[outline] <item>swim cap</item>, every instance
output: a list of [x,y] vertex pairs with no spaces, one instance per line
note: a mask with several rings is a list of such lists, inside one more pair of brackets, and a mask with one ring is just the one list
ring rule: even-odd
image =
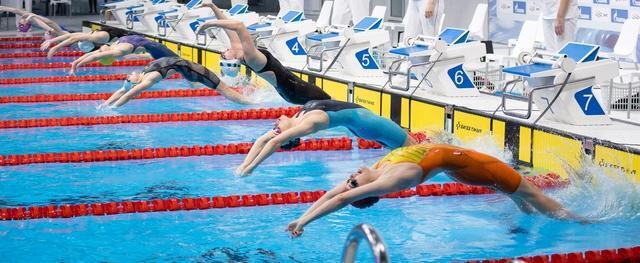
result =
[[18,30],[21,32],[28,32],[31,28],[32,24],[31,22],[27,22],[25,23],[19,23],[18,26]]
[[77,44],[78,48],[83,52],[87,53],[93,51],[95,47],[95,45],[90,41],[78,41]]
[[99,60],[99,63],[106,66],[111,65],[114,63],[115,59],[114,57],[110,56],[106,57],[104,57]]
[[134,85],[135,87],[135,84],[127,79],[128,80],[125,80],[123,85],[122,88],[126,91],[132,90],[131,89]]
[[223,59],[220,62],[220,64],[222,76],[237,77],[240,70],[240,61],[236,59],[227,60]]

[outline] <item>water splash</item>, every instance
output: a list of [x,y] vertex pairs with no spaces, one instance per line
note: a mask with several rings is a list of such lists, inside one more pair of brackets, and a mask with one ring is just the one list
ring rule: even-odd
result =
[[637,219],[640,215],[640,185],[621,171],[613,169],[606,169],[597,165],[589,156],[583,155],[579,168],[572,168],[567,162],[563,161],[563,165],[568,174],[570,183],[568,187],[560,189],[551,194],[558,199],[570,209],[591,219],[599,221],[604,220],[629,219]]

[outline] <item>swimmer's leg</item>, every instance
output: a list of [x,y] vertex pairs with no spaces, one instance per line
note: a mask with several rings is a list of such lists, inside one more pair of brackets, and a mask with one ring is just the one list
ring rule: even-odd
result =
[[553,218],[567,220],[575,220],[586,224],[588,220],[580,216],[574,214],[565,208],[560,203],[544,194],[540,189],[527,180],[522,180],[516,191],[509,196],[513,199],[520,199],[533,207],[541,213]]

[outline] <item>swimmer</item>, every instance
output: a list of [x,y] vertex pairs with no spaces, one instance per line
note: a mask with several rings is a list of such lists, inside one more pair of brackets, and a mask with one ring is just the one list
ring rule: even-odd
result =
[[378,202],[380,196],[416,186],[428,180],[440,172],[445,172],[453,179],[462,183],[485,186],[504,194],[514,201],[520,210],[526,213],[532,213],[536,210],[550,217],[565,220],[574,220],[586,223],[585,219],[570,212],[559,203],[546,195],[538,188],[520,175],[517,171],[494,157],[472,150],[449,145],[438,144],[421,144],[396,149],[385,156],[371,168],[363,167],[349,177],[345,182],[341,183],[325,194],[316,202],[298,219],[290,223],[287,228],[293,237],[301,236],[306,225],[320,218],[345,207],[349,204],[361,209],[369,207]]
[[143,52],[146,51],[152,58],[157,59],[165,57],[177,57],[177,54],[176,54],[165,46],[157,42],[152,41],[140,35],[129,35],[120,37],[117,41],[110,45],[103,45],[97,50],[85,54],[73,62],[69,74],[74,75],[77,70],[77,68],[89,63],[96,61],[100,61],[104,65],[110,65],[114,62],[116,58],[122,57],[130,54]]
[[241,166],[237,168],[236,175],[248,175],[262,162],[279,148],[288,149],[297,146],[300,142],[300,137],[312,134],[318,131],[339,126],[346,127],[357,136],[370,140],[374,140],[391,149],[416,144],[415,140],[404,130],[391,120],[379,116],[357,104],[332,100],[317,100],[307,102],[299,112],[291,118],[283,115],[276,120],[275,127],[257,139]]
[[17,27],[18,31],[25,33],[31,29],[32,23],[34,23],[45,31],[44,35],[45,39],[50,38],[57,36],[69,34],[70,33],[61,26],[55,22],[45,17],[28,12],[18,8],[14,8],[5,6],[0,6],[0,12],[7,12],[16,14],[17,23]]
[[241,61],[260,76],[272,85],[273,85],[282,98],[288,102],[295,104],[302,105],[312,100],[320,100],[331,99],[331,97],[320,88],[313,84],[305,81],[296,76],[287,69],[274,57],[267,50],[261,49],[257,49],[250,34],[242,22],[228,19],[224,13],[209,0],[201,6],[207,6],[211,8],[218,19],[206,22],[201,25],[198,30],[200,32],[208,28],[215,27],[224,28],[231,42],[231,47],[222,54],[223,59]]
[[141,92],[151,87],[159,81],[176,73],[180,73],[184,78],[192,82],[199,82],[217,91],[228,99],[238,103],[249,104],[253,102],[237,91],[226,85],[212,72],[201,65],[178,57],[164,57],[149,63],[141,73],[134,72],[127,77],[122,87],[118,90],[105,102],[98,107],[101,108],[109,107],[116,108],[122,106]]
[[[60,49],[77,43],[77,47],[82,51],[86,53],[94,51],[104,44],[110,43],[127,34],[125,31],[116,29],[106,29],[89,32],[80,32],[62,35],[52,39],[44,41],[41,45],[40,49],[43,51],[49,49],[47,56],[50,60],[56,52]],[[50,46],[55,43],[59,43],[53,47]]]

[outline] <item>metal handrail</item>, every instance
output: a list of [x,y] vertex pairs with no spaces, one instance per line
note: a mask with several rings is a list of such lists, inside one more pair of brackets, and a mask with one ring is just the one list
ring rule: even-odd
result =
[[352,229],[347,238],[343,248],[342,259],[342,263],[351,263],[355,261],[356,251],[362,238],[366,238],[372,250],[376,263],[389,263],[389,258],[386,245],[376,230],[371,225],[365,224],[359,224]]

